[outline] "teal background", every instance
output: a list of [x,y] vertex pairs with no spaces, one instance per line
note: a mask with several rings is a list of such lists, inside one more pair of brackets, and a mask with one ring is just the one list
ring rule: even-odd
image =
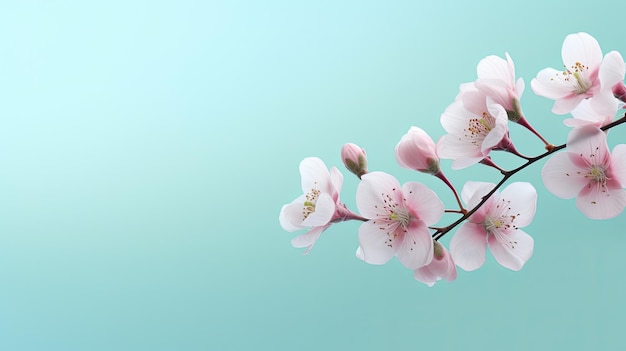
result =
[[[300,194],[299,160],[311,155],[342,169],[338,151],[345,142],[355,142],[367,150],[371,169],[392,172],[401,182],[417,180],[437,190],[448,207],[455,207],[452,195],[436,179],[402,169],[395,163],[393,147],[412,124],[422,127],[436,139],[444,133],[438,119],[457,94],[459,84],[476,79],[476,64],[486,55],[510,53],[527,86],[521,102],[529,121],[555,144],[564,142],[567,132],[561,117],[550,114],[551,101],[532,95],[530,80],[544,67],[561,67],[560,48],[566,35],[585,30],[598,40],[604,52],[616,50],[626,53],[623,19],[614,1],[537,1],[516,2],[316,1],[3,1],[0,6],[0,350],[450,350],[614,350],[623,346],[626,214],[608,221],[590,221],[577,211],[573,201],[558,200],[540,183],[541,162],[518,174],[514,179],[533,182],[540,195],[535,221],[525,229],[535,238],[535,254],[520,273],[501,268],[489,254],[485,266],[476,272],[461,272],[454,283],[439,282],[432,289],[420,283],[395,260],[384,266],[370,266],[355,258],[358,223],[344,223],[328,229],[307,257],[289,244],[296,234],[283,231],[277,221],[280,207]],[[498,181],[496,171],[480,166],[454,172],[444,160],[444,171],[459,189],[466,180]],[[510,131],[519,150],[530,155],[543,152],[539,140],[515,124]],[[346,171],[342,199],[353,209],[357,180]],[[610,132],[611,145],[626,139],[624,127]],[[519,161],[499,154],[496,160],[510,167]]]

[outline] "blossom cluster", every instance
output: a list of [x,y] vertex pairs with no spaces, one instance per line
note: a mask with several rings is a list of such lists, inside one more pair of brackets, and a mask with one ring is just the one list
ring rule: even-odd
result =
[[[576,198],[576,206],[586,216],[593,219],[608,219],[619,215],[626,206],[626,145],[620,143],[610,152],[607,141],[608,130],[626,121],[626,116],[614,119],[626,101],[625,63],[619,52],[613,51],[603,55],[597,40],[585,32],[567,35],[561,50],[564,69],[545,68],[531,82],[532,91],[538,95],[555,101],[551,111],[558,115],[571,115],[562,122],[570,129],[566,143],[556,146],[548,142],[528,121],[522,110],[521,99],[525,86],[522,77],[516,80],[514,63],[507,52],[504,57],[487,56],[478,63],[476,81],[461,84],[458,95],[442,114],[440,120],[446,133],[436,142],[421,128],[412,125],[394,149],[399,166],[437,177],[449,187],[455,196],[458,208],[448,209],[433,190],[418,182],[399,183],[393,175],[379,171],[369,171],[365,149],[351,143],[345,144],[341,151],[341,159],[348,170],[360,179],[356,192],[356,213],[339,200],[344,177],[336,167],[328,168],[320,158],[306,157],[300,164],[303,194],[281,209],[279,219],[281,226],[288,231],[308,230],[292,240],[292,245],[309,252],[324,231],[336,223],[352,220],[360,221],[356,257],[369,264],[382,265],[395,258],[413,273],[415,279],[430,286],[440,279],[451,281],[457,278],[457,266],[466,271],[476,270],[485,263],[487,247],[499,265],[515,271],[521,270],[533,254],[534,240],[523,228],[532,222],[537,206],[537,192],[530,182],[513,182],[500,189],[518,171],[549,156],[541,171],[543,183],[552,194],[565,199]],[[452,160],[451,169],[459,169],[481,164],[498,169],[504,177],[497,184],[468,180],[459,193],[446,177],[440,167],[441,158]],[[518,152],[509,134],[508,123],[517,123],[539,138],[545,146],[545,153],[530,158]],[[491,151],[505,151],[524,161],[520,166],[511,170],[502,169],[490,158]],[[459,219],[446,226],[437,225],[445,212],[459,214]],[[447,249],[438,239],[456,229]]]

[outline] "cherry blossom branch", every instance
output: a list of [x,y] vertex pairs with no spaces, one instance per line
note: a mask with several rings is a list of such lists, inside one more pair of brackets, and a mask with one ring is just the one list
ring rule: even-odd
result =
[[[436,229],[432,236],[434,240],[438,240],[453,229],[471,216],[509,179],[515,174],[532,164],[556,152],[566,148],[566,143],[560,145],[549,147],[547,151],[537,156],[529,158],[526,163],[510,171],[502,171],[503,177],[482,199],[477,205],[457,220],[448,226]],[[621,124],[626,123],[626,112],[624,116],[600,128],[603,132]]]

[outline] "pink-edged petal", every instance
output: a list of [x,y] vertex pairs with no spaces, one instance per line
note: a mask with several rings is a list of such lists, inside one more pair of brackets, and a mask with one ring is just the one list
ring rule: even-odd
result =
[[331,219],[335,212],[335,202],[331,196],[327,193],[323,193],[319,195],[319,196],[315,204],[315,210],[311,213],[302,221],[302,225],[306,227],[313,227],[325,225],[329,223]]
[[372,219],[377,217],[380,213],[388,200],[387,195],[397,204],[401,204],[403,199],[400,185],[396,178],[384,172],[371,172],[362,176],[362,179],[357,188],[356,195],[356,201],[357,207],[362,216]]
[[601,121],[601,125],[605,125],[611,122],[615,116],[619,106],[619,100],[614,97],[611,90],[606,90],[596,94],[591,98],[582,102],[589,101],[589,105],[591,109],[596,116],[596,120]]
[[612,176],[614,177],[621,183],[622,187],[626,187],[626,144],[618,144],[613,150],[611,158],[612,158],[611,168]]
[[454,261],[458,266],[467,271],[471,271],[479,268],[483,265],[485,261],[487,242],[487,235],[483,225],[469,222],[466,222],[459,228],[453,237],[450,242],[450,253]]
[[506,233],[497,232],[490,235],[488,240],[491,253],[499,264],[507,268],[518,272],[530,258],[532,255],[534,246],[534,242],[533,238],[522,230],[514,230]]
[[588,217],[592,219],[607,219],[615,217],[623,211],[626,206],[626,191],[622,188],[621,183],[617,180],[608,180],[605,187],[591,181],[587,186],[583,187],[577,197],[576,205],[579,210]]
[[326,193],[331,193],[330,175],[324,162],[320,159],[316,157],[308,157],[301,161],[299,168],[301,176],[301,183],[302,189],[305,194],[309,192],[314,188]]
[[538,73],[536,78],[531,81],[531,88],[535,94],[541,96],[554,100],[560,99],[572,94],[571,88],[560,79],[558,75],[562,75],[562,71],[558,71],[552,68],[545,68]]
[[334,200],[337,200],[341,191],[343,183],[343,176],[341,172],[335,167],[330,168],[330,179],[332,184],[333,190],[333,196]]
[[584,119],[573,118],[569,118],[562,121],[565,126],[577,128],[577,127],[581,127],[589,125],[598,126],[598,127],[602,125],[600,122],[596,121],[592,121]]
[[571,162],[570,157],[568,153],[561,153],[552,156],[545,164],[541,172],[543,182],[546,188],[552,193],[558,197],[565,199],[576,197],[579,192],[588,182],[584,175],[584,170],[578,167]]
[[415,279],[425,284],[430,287],[434,286],[435,282],[441,278],[432,272],[427,266],[414,270],[414,279]]
[[372,264],[379,265],[387,263],[395,254],[394,246],[395,242],[391,240],[387,232],[380,229],[380,224],[376,224],[371,221],[365,222],[359,227],[359,240],[363,261]]
[[406,268],[414,270],[431,262],[433,257],[433,242],[428,228],[423,221],[413,218],[407,228],[407,230],[402,237],[400,244],[397,248],[396,255],[398,259]]
[[500,198],[510,202],[508,206],[509,208],[509,214],[514,214],[515,218],[513,223],[518,227],[524,227],[531,223],[536,211],[537,197],[537,193],[534,187],[529,182],[514,182],[507,186],[501,193]]
[[438,222],[441,218],[445,210],[444,205],[435,192],[423,184],[415,182],[408,182],[403,185],[402,191],[404,195],[406,204],[417,218],[421,219],[426,225],[431,225]]
[[555,101],[551,111],[556,114],[562,115],[570,112],[573,110],[588,96],[584,94],[577,94],[562,98]]
[[599,67],[602,60],[602,52],[597,40],[587,33],[582,32],[568,35],[564,41],[561,53],[563,62],[566,68],[570,69],[576,65],[579,62],[586,66],[591,70],[596,69]]
[[612,51],[606,54],[600,66],[599,74],[599,78],[601,85],[602,90],[608,90],[612,89],[615,85],[623,82],[626,71],[625,63],[620,53],[616,51]]
[[322,226],[320,227],[315,227],[310,230],[306,233],[298,236],[292,239],[291,243],[293,247],[297,248],[301,248],[305,247],[307,248],[303,253],[304,256],[309,252],[319,238],[322,232],[330,226]]
[[490,79],[478,79],[475,83],[476,87],[484,94],[492,99],[496,103],[502,105],[506,109],[512,109],[512,88],[510,84],[502,80]]
[[[568,134],[567,143],[567,150],[569,154],[577,156],[572,158],[572,162],[581,167],[588,164],[592,161],[593,164],[603,163],[610,157],[608,147],[606,140],[607,138],[606,133],[594,126],[586,126],[574,129]],[[581,161],[578,159],[583,159],[588,161]]]

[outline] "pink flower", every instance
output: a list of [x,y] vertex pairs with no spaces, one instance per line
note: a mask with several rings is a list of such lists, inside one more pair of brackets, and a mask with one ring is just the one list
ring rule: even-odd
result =
[[360,225],[359,232],[360,247],[356,256],[371,264],[385,264],[395,255],[404,266],[413,270],[430,263],[433,257],[433,243],[428,226],[437,222],[443,214],[444,206],[435,193],[424,185],[416,182],[408,182],[401,187],[398,181],[391,175],[381,172],[372,172],[363,176],[357,189],[356,198],[357,206],[361,214],[370,220]]
[[436,153],[436,146],[434,142],[426,132],[420,128],[412,126],[407,133],[404,135],[396,146],[395,151],[396,159],[399,165],[405,168],[411,169],[430,174],[436,174],[440,171],[439,162],[439,158]]
[[623,80],[624,76],[623,61],[618,53],[614,51],[610,53],[603,59],[601,48],[595,38],[586,33],[580,33],[567,35],[562,47],[562,58],[566,70],[562,71],[551,68],[546,68],[539,72],[536,78],[531,81],[531,87],[536,94],[551,99],[556,100],[551,111],[557,114],[566,114],[578,106],[580,102],[597,94],[603,89],[611,89]]
[[516,122],[523,117],[520,104],[520,99],[525,87],[522,77],[515,81],[515,68],[512,60],[508,53],[505,53],[506,60],[494,55],[489,56],[481,60],[477,67],[477,72],[478,78],[474,83],[475,87],[485,95],[491,98],[494,102],[503,106],[507,113],[508,117],[511,121]]
[[437,142],[437,154],[442,158],[453,159],[452,169],[460,169],[470,166],[486,158],[493,149],[506,149],[512,146],[508,133],[507,118],[507,113],[501,105],[492,102],[481,93],[474,89],[462,91],[460,98],[447,108],[441,117],[441,124],[448,133]]
[[[535,215],[537,195],[536,191],[530,183],[522,182],[516,182],[509,185],[500,193],[496,191],[457,231],[450,242],[450,252],[457,265],[463,269],[469,271],[480,268],[485,261],[486,249],[488,245],[496,261],[503,266],[515,271],[520,270],[532,255],[534,242],[531,236],[524,232],[520,228],[529,225]],[[490,183],[476,182],[467,182],[462,191],[462,196],[469,208],[474,208],[495,185]]]
[[355,144],[351,143],[347,143],[342,147],[341,154],[341,158],[346,168],[351,172],[359,177],[367,173],[367,158],[365,150]]
[[419,281],[431,287],[435,284],[435,282],[443,278],[449,281],[455,280],[457,276],[456,266],[451,256],[444,246],[437,241],[433,241],[434,254],[433,259],[430,264],[417,269],[414,272],[414,278]]
[[576,205],[580,211],[588,217],[594,219],[606,219],[614,217],[623,211],[626,205],[626,193],[623,188],[626,183],[626,145],[622,144],[616,146],[610,155],[605,133],[593,126],[584,126],[579,128],[575,128],[569,133],[567,141],[567,152],[557,154],[551,157],[545,164],[542,170],[542,178],[546,188],[556,196],[567,199],[577,197]]
[[308,232],[293,239],[291,244],[295,247],[306,247],[305,255],[311,249],[323,231],[329,227],[332,222],[350,219],[354,219],[358,217],[348,210],[339,200],[339,195],[343,181],[343,176],[336,167],[331,168],[330,173],[322,160],[314,156],[303,160],[300,164],[301,181],[303,194],[290,203],[282,207],[279,218],[282,228],[291,232],[306,228],[312,228]]

